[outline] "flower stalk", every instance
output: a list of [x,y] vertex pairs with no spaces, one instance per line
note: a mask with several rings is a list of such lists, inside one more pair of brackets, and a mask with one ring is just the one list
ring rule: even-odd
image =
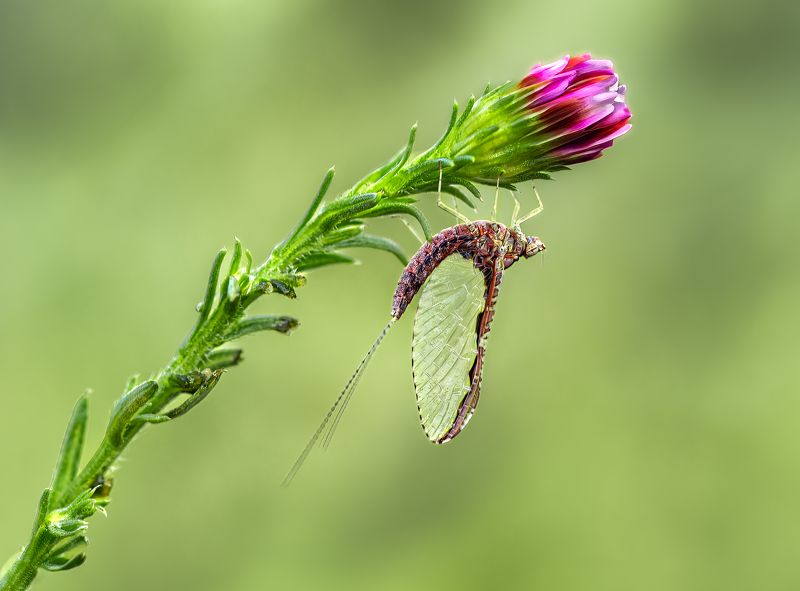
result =
[[472,207],[472,198],[480,199],[480,183],[514,188],[513,183],[543,178],[574,163],[595,158],[629,127],[630,114],[610,63],[581,56],[535,67],[522,81],[487,89],[479,98],[471,98],[462,111],[454,104],[447,130],[435,144],[413,158],[416,126],[412,127],[407,143],[397,155],[334,199],[324,202],[335,172],[329,169],[302,220],[258,267],[251,254],[237,239],[229,256],[224,248],[214,257],[195,325],[170,362],[150,379],[132,378],[114,406],[101,444],[81,467],[88,414],[87,397],[81,397],[73,409],[50,485],[41,496],[29,543],[0,571],[0,591],[27,589],[40,569],[65,571],[84,563],[88,518],[108,505],[115,462],[146,425],[168,423],[188,413],[207,398],[227,370],[242,362],[242,350],[227,343],[257,332],[272,331],[287,335],[300,324],[289,316],[247,315],[248,308],[264,295],[277,294],[292,298],[305,283],[309,271],[323,266],[355,262],[345,251],[355,247],[385,250],[405,264],[406,257],[399,245],[389,239],[364,233],[366,219],[385,216],[406,216],[415,219],[427,239],[432,233],[426,218],[415,203],[421,194],[442,190]]

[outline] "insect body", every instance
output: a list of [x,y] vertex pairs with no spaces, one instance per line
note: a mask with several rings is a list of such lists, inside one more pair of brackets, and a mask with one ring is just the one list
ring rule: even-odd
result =
[[393,319],[399,319],[419,289],[424,286],[415,320],[412,359],[415,387],[422,426],[431,441],[441,443],[449,441],[461,431],[475,410],[479,397],[486,342],[495,307],[503,272],[521,257],[530,257],[545,249],[544,244],[536,237],[530,237],[496,222],[479,221],[448,228],[435,236],[416,253],[403,272],[394,295],[392,313]]
[[478,403],[486,344],[504,271],[521,258],[531,257],[544,250],[545,246],[538,237],[526,236],[517,226],[513,229],[496,222],[474,221],[447,228],[422,245],[403,271],[394,293],[390,320],[351,377],[285,479],[284,484],[289,483],[321,436],[323,448],[328,445],[366,365],[395,321],[401,318],[416,294],[422,289],[415,321],[412,348],[412,365],[420,420],[427,437],[434,443],[445,443],[459,434],[468,422]]

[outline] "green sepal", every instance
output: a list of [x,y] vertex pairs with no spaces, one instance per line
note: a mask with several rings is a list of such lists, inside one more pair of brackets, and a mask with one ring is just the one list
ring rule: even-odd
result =
[[500,129],[498,125],[489,125],[478,130],[465,138],[453,147],[454,154],[460,152],[468,146],[474,148],[494,134]]
[[212,371],[210,370],[202,372],[205,374],[205,381],[203,385],[187,399],[181,404],[164,414],[168,419],[175,419],[184,415],[201,402],[203,401],[218,383],[224,371],[220,369]]
[[124,395],[115,403],[107,431],[107,437],[110,443],[116,446],[122,446],[124,439],[128,425],[136,414],[154,397],[158,389],[158,384],[153,380],[143,382]]
[[288,334],[299,325],[299,321],[295,318],[289,316],[269,315],[258,315],[244,318],[236,323],[225,335],[226,340],[233,340],[257,332],[269,330],[276,331],[284,334]]
[[60,496],[67,488],[78,472],[85,436],[88,417],[88,401],[87,396],[83,395],[78,400],[74,408],[64,436],[59,456],[54,471],[51,483],[53,496]]
[[387,238],[366,234],[360,235],[343,241],[336,245],[339,248],[368,248],[386,251],[392,254],[404,265],[408,264],[408,260],[399,244]]
[[356,260],[344,254],[333,252],[316,252],[307,255],[302,258],[297,265],[298,271],[306,271],[334,264],[352,264]]
[[222,369],[238,365],[243,360],[243,351],[240,349],[218,349],[208,354],[206,358],[206,367],[212,370]]

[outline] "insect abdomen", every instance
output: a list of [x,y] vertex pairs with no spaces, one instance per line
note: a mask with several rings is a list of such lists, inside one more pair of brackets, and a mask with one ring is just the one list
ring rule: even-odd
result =
[[412,258],[404,270],[399,280],[393,297],[392,314],[394,318],[399,319],[427,278],[445,258],[457,251],[467,254],[471,251],[471,245],[477,240],[474,225],[462,224],[443,230],[422,246]]

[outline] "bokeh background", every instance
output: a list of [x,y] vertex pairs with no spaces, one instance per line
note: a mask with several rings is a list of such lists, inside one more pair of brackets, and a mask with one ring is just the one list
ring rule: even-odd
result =
[[[485,84],[520,77],[531,64],[586,50],[614,60],[628,88],[635,129],[603,157],[539,186],[546,210],[527,226],[550,246],[545,258],[519,264],[506,279],[490,343],[481,405],[466,434],[441,449],[428,444],[418,425],[410,369],[410,317],[396,327],[369,369],[329,452],[315,455],[288,491],[278,485],[326,408],[388,317],[391,294],[401,268],[388,254],[364,252],[362,266],[316,271],[295,302],[274,296],[259,303],[258,311],[296,315],[303,325],[292,337],[265,334],[246,341],[246,359],[190,418],[149,429],[128,452],[118,474],[109,519],[92,519],[89,562],[74,572],[40,576],[40,589],[418,589],[669,590],[796,589],[800,587],[800,392],[798,323],[798,131],[800,4],[786,0],[739,1],[453,2],[189,0],[124,3],[6,0],[0,4],[0,248],[4,254],[0,310],[0,480],[0,556],[11,555],[26,539],[39,493],[46,485],[69,411],[83,389],[93,388],[89,447],[97,444],[111,406],[129,374],[153,372],[166,363],[190,326],[213,252],[238,236],[262,259],[298,220],[327,166],[337,164],[334,189],[341,191],[400,147],[412,122],[420,121],[420,148],[442,131],[454,96],[462,102]],[[378,221],[370,229],[397,238],[411,251],[415,240],[395,221]],[[426,197],[424,205],[437,229],[451,224]]]

